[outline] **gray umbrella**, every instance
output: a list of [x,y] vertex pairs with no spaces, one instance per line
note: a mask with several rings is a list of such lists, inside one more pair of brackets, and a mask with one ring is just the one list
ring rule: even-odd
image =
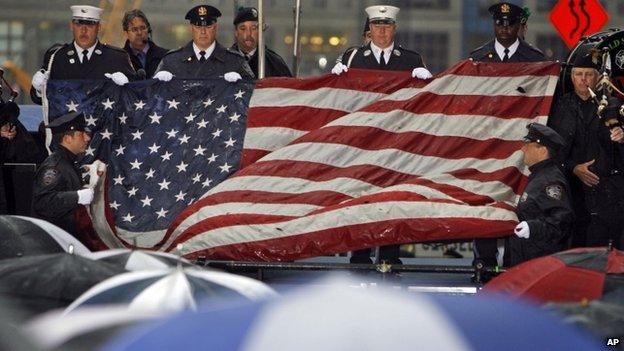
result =
[[81,256],[64,253],[59,253],[0,260],[0,297],[22,306],[28,313],[37,314],[47,310],[63,307],[68,305],[84,292],[96,284],[108,278],[126,271],[122,268],[105,262],[95,261]]

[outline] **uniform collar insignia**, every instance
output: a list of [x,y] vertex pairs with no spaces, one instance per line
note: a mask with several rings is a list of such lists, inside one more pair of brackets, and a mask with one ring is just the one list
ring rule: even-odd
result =
[[364,51],[363,55],[366,57],[370,55],[371,54],[371,50],[369,49],[368,49]]
[[397,49],[394,49],[393,52],[393,54],[397,56],[401,56],[401,52]]
[[102,54],[102,51],[98,49],[96,49],[94,50],[95,54],[100,55]]
[[75,62],[75,61],[72,57],[70,60],[69,58],[69,63],[72,64],[76,63]]
[[76,53],[72,50],[69,50],[67,53],[68,56],[71,56],[75,54]]

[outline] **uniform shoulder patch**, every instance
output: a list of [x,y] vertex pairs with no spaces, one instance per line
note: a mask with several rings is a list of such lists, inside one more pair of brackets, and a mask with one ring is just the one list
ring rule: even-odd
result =
[[545,187],[545,191],[547,196],[554,199],[559,200],[563,197],[563,186],[562,186],[558,184],[552,184],[554,185],[549,185]]
[[60,173],[56,168],[48,168],[43,171],[40,181],[44,186],[48,186],[54,183],[58,180]]

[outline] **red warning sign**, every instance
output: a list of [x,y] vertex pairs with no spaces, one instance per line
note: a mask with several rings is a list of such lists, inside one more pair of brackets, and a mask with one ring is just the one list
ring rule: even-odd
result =
[[571,48],[583,37],[589,36],[601,30],[603,26],[607,23],[609,18],[607,13],[598,0],[560,0],[549,14],[550,21],[557,30],[567,46]]

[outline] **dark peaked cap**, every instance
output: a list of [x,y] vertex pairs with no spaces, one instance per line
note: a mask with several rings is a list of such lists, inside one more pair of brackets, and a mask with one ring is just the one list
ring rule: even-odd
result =
[[212,6],[206,5],[200,5],[195,7],[194,7],[188,11],[185,17],[186,20],[189,20],[190,23],[197,26],[208,26],[213,24],[217,22],[217,18],[221,16],[221,12],[216,8]]
[[256,8],[250,7],[240,7],[232,23],[236,26],[240,23],[248,21],[258,21],[258,12]]
[[524,138],[524,142],[535,142],[550,148],[555,151],[559,150],[565,143],[562,137],[555,131],[549,127],[542,124],[536,123],[531,123],[526,126],[528,130],[528,134]]
[[53,134],[57,134],[66,132],[71,131],[85,131],[86,126],[85,123],[84,114],[81,112],[71,112],[67,114],[57,118],[50,122],[47,127],[50,128]]
[[522,8],[514,4],[507,2],[500,2],[489,7],[488,11],[492,15],[494,22],[498,25],[512,25],[520,21],[523,17],[525,13]]

